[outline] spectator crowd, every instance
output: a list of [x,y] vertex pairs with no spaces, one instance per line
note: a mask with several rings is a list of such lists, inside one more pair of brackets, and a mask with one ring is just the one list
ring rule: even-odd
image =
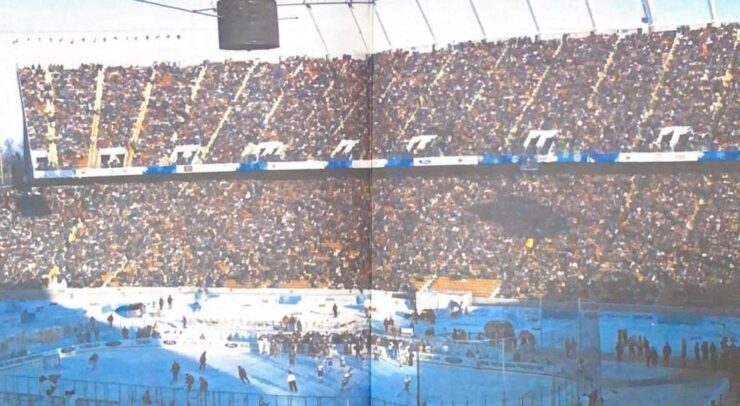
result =
[[70,286],[244,286],[249,284],[275,287],[290,280],[308,280],[316,287],[350,288],[367,286],[369,275],[369,186],[362,181],[351,179],[343,181],[297,181],[275,182],[235,181],[109,185],[53,188],[42,191],[53,214],[46,217],[23,217],[16,210],[16,201],[11,191],[2,191],[0,253],[0,287],[38,287],[61,276]]
[[[235,180],[53,187],[42,191],[52,213],[44,217],[21,217],[13,194],[0,190],[0,287],[37,287],[61,278],[72,286],[278,286],[287,281],[307,281],[313,287],[404,289],[433,275],[500,279],[499,296],[547,295],[641,302],[733,297],[716,293],[739,288],[738,175],[684,174],[678,175],[630,175],[404,178],[298,180],[274,182]],[[254,159],[254,143],[282,141],[278,159],[329,159],[341,140],[357,140],[351,158],[385,157],[411,153],[440,155],[519,152],[529,129],[557,129],[559,150],[653,151],[665,148],[657,137],[662,126],[691,126],[694,132],[678,149],[737,149],[738,95],[737,24],[670,31],[574,36],[548,40],[525,38],[460,43],[427,52],[396,50],[370,55],[367,59],[290,57],[278,63],[254,61],[205,62],[194,67],[162,62],[149,67],[83,65],[77,68],[31,66],[19,69],[31,150],[46,150],[59,167],[95,166],[88,155],[103,148],[124,147],[129,159],[117,164],[148,165],[178,162],[175,147],[193,145],[200,147],[189,162],[237,162]],[[438,135],[426,150],[408,151],[408,139],[419,134]]]
[[660,360],[660,365],[665,367],[698,368],[706,368],[726,370],[737,368],[740,355],[734,337],[723,336],[720,340],[718,346],[714,341],[700,340],[695,337],[690,339],[682,338],[675,348],[670,342],[664,342],[660,352],[653,343],[652,347],[648,337],[635,335],[627,336],[627,329],[618,330],[617,342],[614,349],[614,355],[616,362],[644,362],[647,367],[657,367]]
[[621,302],[659,302],[686,303],[700,299],[733,300],[732,290],[740,287],[738,275],[740,183],[734,174],[623,175],[559,175],[481,176],[429,178],[389,177],[367,180],[348,178],[278,181],[232,180],[54,187],[43,190],[52,214],[42,217],[23,217],[11,192],[0,194],[0,287],[41,287],[50,280],[62,279],[72,286],[160,286],[281,287],[288,281],[307,281],[306,287],[410,289],[416,280],[433,277],[499,279],[499,296],[512,297],[547,295],[558,297],[582,297]]
[[[264,159],[330,159],[341,140],[359,141],[349,155],[353,158],[387,157],[401,154],[438,155],[520,152],[529,130],[548,129],[560,130],[556,146],[560,151],[653,151],[667,148],[657,136],[664,126],[690,126],[693,134],[676,147],[680,149],[737,149],[738,97],[737,24],[647,33],[595,34],[546,40],[526,38],[458,43],[429,52],[394,50],[372,54],[367,59],[290,57],[278,63],[251,61],[204,62],[194,67],[161,62],[150,67],[85,65],[75,68],[33,66],[19,69],[31,147],[56,153],[58,167],[96,166],[87,153],[108,147],[126,147],[133,165],[151,165],[178,162],[172,155],[177,146],[196,145],[201,150],[187,159],[193,163],[241,162],[255,158],[247,146],[273,140],[285,144],[281,154]],[[434,134],[438,138],[424,150],[411,151],[406,147],[412,136]],[[98,90],[103,96],[96,102]]]
[[605,301],[690,303],[695,300],[731,298],[740,285],[737,270],[740,230],[737,225],[739,188],[737,175],[682,175],[542,175],[427,178],[381,178],[373,182],[373,264],[372,281],[374,286],[384,288],[409,284],[418,277],[425,281],[432,275],[463,279],[478,278],[501,280],[498,295],[506,297],[549,295],[556,297],[589,297]]

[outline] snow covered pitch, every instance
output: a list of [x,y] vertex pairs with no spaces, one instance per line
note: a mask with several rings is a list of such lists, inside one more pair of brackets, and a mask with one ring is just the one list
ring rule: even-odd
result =
[[[335,404],[367,404],[369,398],[396,404],[415,404],[417,395],[417,361],[411,367],[400,359],[382,355],[377,361],[364,349],[360,358],[353,353],[344,355],[345,366],[340,366],[341,344],[329,367],[326,358],[299,352],[292,366],[286,351],[272,356],[258,353],[257,337],[278,332],[282,317],[293,316],[302,321],[302,331],[326,334],[355,333],[372,326],[375,336],[384,336],[382,321],[392,317],[398,326],[411,328],[409,302],[382,292],[373,292],[371,319],[365,313],[367,295],[347,291],[295,290],[199,291],[195,289],[71,289],[43,298],[19,298],[0,301],[0,341],[10,346],[6,352],[23,348],[27,353],[19,362],[0,362],[0,392],[21,392],[43,395],[50,385],[39,376],[62,375],[56,394],[74,390],[70,398],[106,399],[124,405],[139,404],[147,391],[158,401],[197,404],[206,398],[199,394],[199,377],[207,380],[209,405],[230,404],[320,404]],[[564,339],[572,335],[578,324],[572,319],[543,316],[542,310],[513,304],[499,305],[471,305],[466,315],[454,316],[442,308],[434,324],[422,321],[413,324],[414,336],[404,340],[419,340],[427,327],[434,327],[434,339],[447,338],[454,329],[479,332],[488,320],[510,321],[516,331],[529,330],[535,334],[539,353],[531,361],[545,366],[530,374],[514,367],[513,354],[499,351],[496,347],[479,347],[494,361],[504,361],[508,367],[470,367],[470,363],[445,362],[445,355],[422,354],[419,380],[422,399],[431,405],[453,402],[475,404],[515,404],[529,401],[547,404],[572,404],[582,391],[567,360],[561,362],[556,353]],[[613,352],[617,329],[626,328],[632,334],[648,337],[657,347],[668,341],[676,354],[683,337],[692,343],[704,340],[718,342],[722,337],[739,338],[740,318],[691,314],[682,317],[654,310],[618,310],[599,311],[597,335],[601,350],[601,389],[609,405],[660,404],[667,400],[675,404],[702,404],[723,390],[728,377],[723,371],[670,367],[647,368],[639,361],[616,363]],[[134,331],[148,325],[155,325],[160,337],[141,339],[122,339],[123,326]],[[141,317],[125,317],[115,312],[121,305],[143,303],[147,309]],[[75,331],[90,325],[92,316],[99,336],[88,343],[80,343]],[[286,379],[290,369],[297,378],[298,393],[290,393]],[[36,354],[60,353],[61,364],[56,366]],[[24,309],[33,315],[31,322],[18,324],[18,316]],[[170,369],[175,360],[182,368],[177,381],[173,381]],[[191,391],[187,391],[183,376],[188,372],[196,380]],[[238,365],[246,369],[250,383],[239,380]],[[199,369],[198,359],[203,351],[207,352],[206,369]],[[351,368],[349,384],[342,388],[342,377]],[[100,356],[95,367],[88,361],[93,352]],[[317,374],[318,364],[326,365],[323,380]],[[449,349],[448,355],[460,356],[461,347]],[[171,308],[166,300],[170,295],[173,299]],[[403,380],[410,379],[407,391]],[[336,318],[333,313],[335,303],[338,310]],[[112,327],[106,320],[112,314]],[[159,299],[165,300],[160,310]]]

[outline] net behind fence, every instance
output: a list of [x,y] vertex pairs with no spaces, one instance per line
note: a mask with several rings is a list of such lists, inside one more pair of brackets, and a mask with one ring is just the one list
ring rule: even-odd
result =
[[[421,403],[429,406],[458,404],[570,406],[577,402],[579,397],[598,388],[601,374],[599,314],[598,305],[582,301],[543,303],[525,309],[496,311],[476,310],[486,315],[474,324],[469,322],[461,323],[462,328],[444,329],[444,333],[419,337],[376,334],[377,353],[391,362],[408,365],[407,358],[419,348],[418,358],[421,362]],[[455,375],[470,376],[464,382],[465,390],[445,389],[449,379],[454,379]]]

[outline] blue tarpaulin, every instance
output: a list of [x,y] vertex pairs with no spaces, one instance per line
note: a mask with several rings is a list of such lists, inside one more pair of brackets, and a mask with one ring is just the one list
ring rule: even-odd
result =
[[278,300],[279,305],[280,304],[286,304],[293,305],[298,304],[301,300],[301,296],[280,296]]

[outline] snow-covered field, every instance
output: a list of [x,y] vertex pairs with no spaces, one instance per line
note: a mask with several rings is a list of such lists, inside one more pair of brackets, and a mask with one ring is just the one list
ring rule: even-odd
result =
[[[150,289],[69,291],[44,299],[0,301],[0,342],[7,346],[0,358],[6,360],[9,352],[24,349],[33,355],[75,345],[76,350],[62,356],[60,367],[46,371],[39,359],[24,364],[0,366],[0,391],[17,391],[42,392],[46,386],[38,382],[38,375],[56,373],[62,375],[63,388],[75,388],[76,397],[87,391],[106,391],[104,398],[136,404],[147,388],[160,399],[174,399],[178,405],[197,398],[198,377],[209,382],[209,391],[258,404],[260,396],[267,405],[289,404],[287,378],[289,368],[296,374],[300,396],[343,398],[346,404],[364,404],[369,397],[399,404],[416,403],[416,365],[410,367],[386,358],[373,362],[347,355],[347,366],[354,370],[348,387],[341,391],[342,370],[336,360],[320,383],[315,371],[321,360],[299,354],[295,366],[289,366],[287,355],[258,355],[254,339],[258,334],[272,332],[284,315],[300,318],[304,331],[333,332],[358,331],[367,326],[359,292],[295,291],[240,291],[236,292]],[[719,342],[722,337],[740,338],[740,318],[693,315],[682,317],[654,312],[600,311],[597,332],[602,350],[602,392],[609,405],[701,404],[722,388],[727,375],[711,371],[661,367],[649,369],[639,362],[616,364],[613,354],[617,329],[627,328],[629,334],[647,336],[658,347],[669,341],[676,355],[682,338],[688,339],[690,349],[698,339]],[[526,373],[423,362],[420,368],[421,398],[431,405],[453,402],[475,404],[517,404],[528,399],[536,403],[572,405],[582,388],[573,382],[544,373]],[[578,320],[545,316],[536,308],[488,305],[468,308],[468,315],[453,317],[443,309],[433,326],[438,337],[448,335],[454,328],[479,333],[488,320],[510,321],[516,332],[532,330],[540,346],[559,350],[563,340],[576,334]],[[100,333],[97,342],[121,341],[121,328],[156,324],[162,339],[133,346],[83,348],[68,330],[88,325],[90,316],[96,318]],[[409,311],[407,302],[380,293],[373,298],[373,330],[381,333],[383,320],[391,316],[399,327],[412,326],[403,314]],[[147,305],[146,314],[140,318],[115,317],[111,328],[105,319],[119,306],[139,302]],[[194,393],[184,392],[183,374],[191,373],[196,379]],[[168,370],[175,359],[183,366],[179,381],[174,383]],[[229,347],[227,337],[239,334],[250,346]],[[208,368],[199,371],[196,361],[204,349],[208,354]],[[237,365],[247,369],[251,383],[239,382]],[[19,316],[23,309],[33,314],[34,321],[20,325]],[[92,351],[100,355],[99,365],[94,370],[87,362]],[[419,321],[413,329],[419,337],[429,324]],[[229,403],[223,399],[209,398],[212,405]],[[298,404],[316,404],[316,398],[305,398]],[[339,315],[333,318],[332,306],[337,303]],[[403,380],[408,376],[411,382],[407,393]],[[174,299],[171,309],[166,301],[169,294]],[[166,302],[161,311],[158,303],[160,296]],[[182,317],[187,318],[187,329],[182,329]],[[57,329],[60,335],[42,333]]]
[[[184,386],[184,374],[189,373],[195,377],[194,391],[197,393],[199,378],[205,378],[211,391],[242,392],[255,394],[290,395],[286,379],[289,369],[296,375],[299,390],[296,395],[313,396],[334,396],[368,398],[369,377],[367,361],[361,362],[352,357],[347,357],[347,365],[353,367],[353,375],[349,386],[343,393],[340,389],[343,369],[336,363],[331,367],[326,368],[324,380],[321,384],[316,375],[317,360],[306,357],[299,357],[294,366],[290,366],[286,355],[271,357],[243,351],[225,348],[207,348],[207,366],[205,370],[198,369],[198,359],[204,348],[187,345],[178,345],[164,348],[151,347],[137,348],[134,353],[127,349],[108,349],[97,351],[101,359],[94,370],[88,363],[89,352],[63,358],[59,368],[42,372],[37,365],[28,365],[12,370],[13,375],[37,377],[41,373],[59,373],[66,380],[109,382],[157,387],[166,390],[182,390]],[[182,368],[178,381],[173,381],[170,370],[173,361],[178,361]],[[247,370],[250,383],[240,383],[237,370],[239,364]],[[112,398],[117,400],[117,386],[108,386]],[[77,395],[84,395],[83,390],[78,388]],[[91,386],[88,390],[88,397],[95,388]],[[78,384],[77,388],[84,387]]]

